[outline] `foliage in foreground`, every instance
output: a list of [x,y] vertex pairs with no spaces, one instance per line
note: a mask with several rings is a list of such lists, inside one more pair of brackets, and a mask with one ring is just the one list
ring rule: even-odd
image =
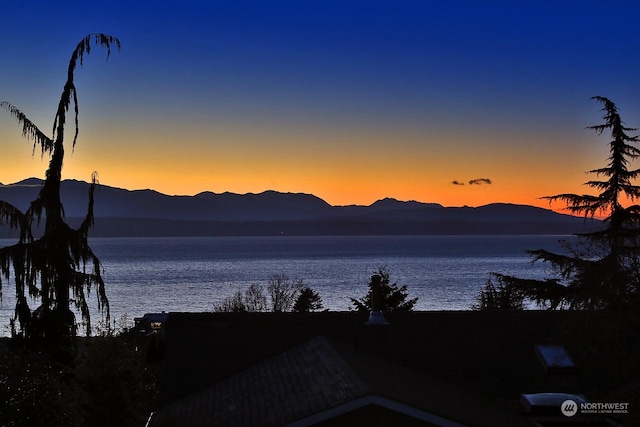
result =
[[139,337],[125,333],[115,335],[109,334],[79,340],[79,353],[74,364],[61,364],[48,353],[40,352],[29,346],[22,346],[15,342],[0,352],[0,420],[4,427],[70,426],[140,426],[144,424],[149,414],[157,405],[156,376],[153,371],[154,366],[144,365],[143,354],[139,349],[145,348]]
[[600,136],[606,131],[610,133],[608,165],[588,172],[601,179],[590,180],[584,184],[600,192],[595,195],[561,194],[544,198],[550,201],[561,201],[567,204],[566,209],[571,213],[593,218],[596,214],[604,215],[604,229],[590,233],[578,234],[575,242],[564,241],[566,254],[558,254],[541,249],[529,251],[534,260],[549,263],[558,277],[544,280],[523,279],[505,275],[495,274],[502,286],[515,289],[538,306],[551,308],[588,309],[621,308],[638,305],[640,301],[640,205],[634,204],[625,207],[623,203],[634,202],[640,197],[640,187],[633,183],[640,173],[640,169],[629,169],[630,163],[640,157],[640,150],[635,146],[640,137],[628,135],[638,129],[626,127],[619,114],[617,106],[606,97],[594,97],[602,106],[604,124],[589,127]]
[[[412,311],[419,298],[408,299],[407,285],[399,286],[396,283],[390,284],[390,270],[386,267],[380,267],[376,273],[381,276],[380,291],[381,296],[380,300],[381,306],[380,308],[382,312],[403,311]],[[369,290],[365,296],[361,299],[350,298],[355,310],[363,312],[370,312],[372,309],[372,292],[373,280],[368,283]]]
[[[91,330],[90,312],[85,297],[90,290],[96,292],[98,305],[108,321],[109,308],[99,260],[88,245],[88,230],[93,224],[93,194],[96,182],[95,173],[89,192],[87,214],[79,228],[74,230],[65,222],[64,211],[60,196],[60,190],[65,144],[65,133],[69,108],[73,105],[75,130],[71,146],[75,147],[78,135],[78,105],[74,74],[77,64],[82,65],[84,56],[89,53],[92,44],[106,48],[108,57],[112,47],[121,48],[118,38],[102,34],[94,34],[86,37],[77,45],[69,61],[67,77],[54,117],[52,136],[47,136],[16,107],[4,100],[0,105],[22,125],[22,135],[33,142],[34,151],[39,147],[43,156],[47,154],[51,157],[45,180],[37,198],[31,202],[25,213],[8,203],[0,200],[0,221],[19,231],[19,240],[16,244],[0,249],[0,291],[4,280],[8,281],[12,269],[15,277],[16,306],[12,324],[12,332],[33,340],[44,339],[50,347],[67,346],[76,333],[75,315],[69,307],[73,304],[80,313],[88,335]],[[34,238],[31,227],[44,221],[44,234],[39,238]],[[34,309],[28,304],[30,300],[39,301],[40,305]],[[16,319],[19,325],[19,332],[16,327]]]

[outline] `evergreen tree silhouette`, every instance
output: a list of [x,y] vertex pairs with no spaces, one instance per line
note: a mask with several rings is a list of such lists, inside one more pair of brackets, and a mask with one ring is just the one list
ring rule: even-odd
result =
[[[76,318],[70,308],[72,304],[80,311],[87,335],[91,330],[90,314],[86,299],[87,293],[94,290],[97,296],[98,308],[109,322],[109,306],[101,271],[100,261],[88,245],[88,230],[93,224],[94,189],[97,182],[95,172],[89,189],[87,214],[78,229],[73,229],[65,222],[64,211],[60,196],[60,190],[64,153],[65,132],[70,108],[73,104],[74,131],[72,143],[73,149],[78,137],[78,101],[74,78],[76,67],[83,64],[84,55],[89,53],[93,43],[106,49],[108,59],[112,47],[120,48],[120,42],[117,38],[103,34],[91,34],[82,39],[73,52],[68,67],[67,79],[62,92],[53,123],[52,137],[48,137],[15,106],[5,101],[0,103],[0,107],[8,111],[22,126],[22,135],[33,142],[33,149],[40,148],[42,156],[49,155],[50,159],[44,183],[37,197],[24,213],[7,202],[0,201],[0,221],[19,231],[18,243],[0,249],[0,291],[4,282],[9,282],[11,268],[14,272],[16,299],[15,313],[11,320],[12,334],[55,346],[66,345],[76,336],[77,328]],[[32,230],[34,224],[40,224],[44,218],[44,230],[41,237],[35,239]],[[30,300],[40,305],[34,309],[29,305]]]
[[543,280],[528,280],[500,274],[496,275],[501,282],[518,290],[524,297],[532,300],[539,305],[552,308],[589,309],[616,308],[637,304],[640,287],[640,207],[636,203],[626,207],[622,204],[627,201],[634,202],[640,197],[640,186],[632,183],[640,173],[640,169],[629,170],[630,162],[640,157],[640,150],[635,145],[639,138],[628,134],[638,129],[626,127],[622,121],[616,104],[604,97],[597,96],[591,99],[603,104],[604,124],[588,127],[599,135],[610,133],[608,164],[602,168],[592,170],[587,173],[596,175],[597,179],[588,181],[584,184],[599,191],[597,195],[561,194],[544,198],[550,201],[561,201],[566,203],[569,212],[587,217],[604,216],[604,228],[598,231],[576,235],[576,242],[564,242],[566,254],[558,254],[541,249],[529,251],[535,261],[548,262],[560,278]]
[[[419,298],[407,299],[409,295],[407,289],[406,285],[399,286],[397,283],[390,284],[390,270],[386,267],[379,267],[377,273],[381,276],[380,289],[380,310],[385,313],[396,311],[412,311]],[[369,289],[366,295],[362,299],[350,298],[354,310],[362,312],[371,312],[373,305],[373,280],[368,283]]]

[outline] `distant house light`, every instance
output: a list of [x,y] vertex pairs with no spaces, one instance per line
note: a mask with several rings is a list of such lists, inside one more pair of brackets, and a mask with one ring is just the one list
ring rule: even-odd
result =
[[563,346],[551,344],[545,344],[543,345],[536,345],[535,350],[547,373],[555,373],[572,372],[576,370],[576,367],[572,360]]
[[164,326],[168,318],[168,313],[163,312],[161,313],[147,313],[141,318],[135,318],[135,329],[143,333],[153,333],[162,332]]
[[160,330],[162,327],[162,323],[160,322],[151,322],[150,325],[151,329],[154,330]]

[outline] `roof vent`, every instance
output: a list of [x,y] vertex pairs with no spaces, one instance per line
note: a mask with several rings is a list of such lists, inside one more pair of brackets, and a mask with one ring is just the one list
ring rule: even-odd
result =
[[382,312],[381,307],[381,294],[380,289],[382,276],[375,274],[371,276],[371,293],[372,291],[371,303],[372,309],[368,321],[365,323],[368,325],[389,325],[389,322],[385,318]]
[[535,350],[544,367],[547,374],[554,373],[565,373],[574,372],[577,368],[563,346],[551,344],[546,344],[544,345],[536,345]]
[[561,407],[562,404],[567,401],[573,401],[577,405],[587,402],[583,396],[565,393],[536,393],[534,394],[522,394],[520,400],[521,407],[526,414],[533,416],[562,416]]

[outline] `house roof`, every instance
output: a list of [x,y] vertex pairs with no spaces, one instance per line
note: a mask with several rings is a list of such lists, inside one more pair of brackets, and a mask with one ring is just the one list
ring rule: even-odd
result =
[[[363,353],[346,358],[322,335],[303,344],[186,397],[162,409],[153,416],[151,427],[161,427],[181,425],[194,426],[242,425],[261,426],[301,426],[312,425],[369,405],[375,405],[424,422],[429,425],[460,427],[481,418],[491,425],[528,425],[522,417],[504,411],[502,407],[491,400],[410,369],[394,366],[379,358]],[[412,395],[411,404],[403,403],[408,394]],[[411,391],[407,394],[407,385]]]
[[191,425],[310,425],[361,408],[374,406],[422,421],[424,425],[512,425],[532,425],[519,408],[520,394],[547,392],[587,393],[603,385],[582,366],[580,355],[571,355],[578,368],[577,372],[548,373],[534,348],[540,344],[563,344],[567,325],[577,314],[562,312],[483,313],[479,312],[433,312],[389,313],[390,327],[366,326],[367,315],[350,313],[242,313],[170,313],[166,326],[165,374],[162,389],[162,408],[154,414],[150,426]]
[[164,408],[155,415],[152,426],[199,425],[283,425],[311,414],[318,413],[366,395],[370,391],[366,385],[330,345],[326,339],[317,338],[252,367]]

